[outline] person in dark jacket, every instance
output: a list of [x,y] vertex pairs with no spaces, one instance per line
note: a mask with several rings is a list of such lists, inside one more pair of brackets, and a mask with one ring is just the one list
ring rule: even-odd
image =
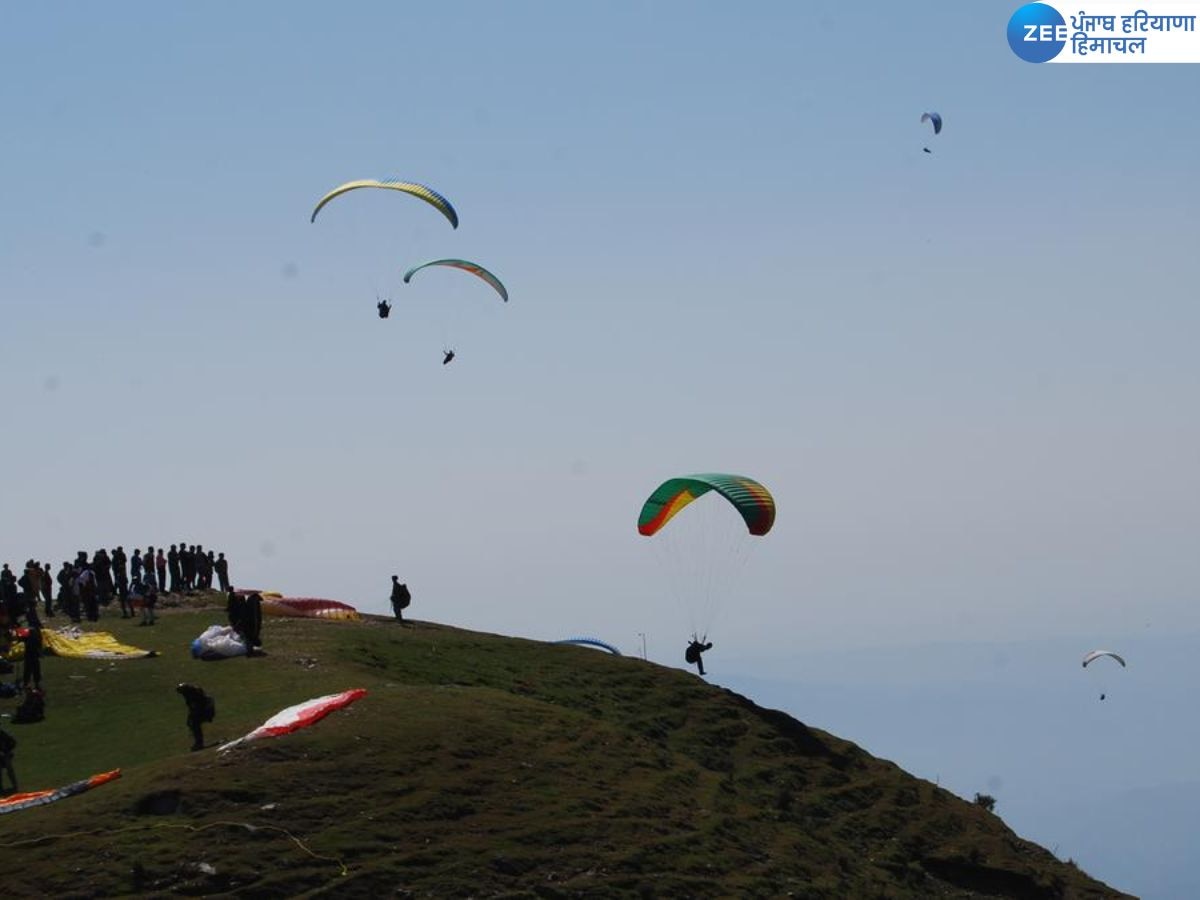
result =
[[213,565],[219,580],[219,587],[221,591],[226,592],[230,590],[228,563],[222,551],[218,556]]
[[82,566],[75,581],[75,588],[87,619],[92,622],[97,622],[99,617],[97,587],[95,576],[90,564],[85,561]]
[[188,711],[187,724],[193,738],[192,751],[202,750],[204,746],[202,727],[204,723],[213,721],[215,713],[215,704],[202,688],[196,685],[188,683],[180,683],[175,690],[184,698]]
[[704,643],[693,636],[685,652],[685,659],[688,663],[697,665],[700,675],[704,677],[705,673],[702,658],[702,654],[713,647],[712,642]]
[[245,616],[244,616],[242,633],[246,641],[248,655],[253,656],[261,653],[255,649],[262,646],[261,632],[262,620],[262,596],[256,592],[252,592],[246,598]]
[[[17,741],[6,731],[0,728],[0,795],[15,793],[19,790],[13,764],[13,758]],[[11,786],[6,790],[3,786],[3,776],[6,772]]]
[[110,554],[110,562],[111,570],[115,586],[119,587],[122,584],[128,585],[129,578],[126,567],[128,559],[122,545],[120,545]]
[[169,591],[173,593],[181,592],[183,585],[179,553],[176,545],[172,544],[168,553],[167,558],[169,577]]
[[179,552],[182,578],[184,583],[184,589],[189,592],[193,590],[195,586],[195,577],[196,573],[195,562],[195,549],[194,545],[186,545],[181,544]]
[[230,591],[227,597],[227,604],[226,608],[228,623],[238,634],[245,638],[246,596],[238,592]]
[[58,598],[59,609],[65,611],[73,623],[80,623],[80,607],[74,584],[76,575],[70,563],[64,560],[56,578],[59,587]]
[[41,682],[42,678],[40,661],[43,645],[42,628],[36,613],[36,600],[30,602],[29,609],[30,619],[22,637],[24,648],[24,654],[22,683],[24,690],[29,691],[31,681],[35,690],[40,692],[42,688]]
[[45,613],[47,617],[54,617],[52,598],[54,582],[54,577],[49,563],[44,563],[42,568],[41,581],[41,591],[45,606]]
[[411,594],[406,584],[399,583],[397,575],[392,575],[391,603],[395,616],[398,621],[403,621],[403,610],[407,608],[411,602]]

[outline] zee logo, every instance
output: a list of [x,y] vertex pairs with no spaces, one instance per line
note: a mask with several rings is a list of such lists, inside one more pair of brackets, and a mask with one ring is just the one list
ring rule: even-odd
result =
[[1068,31],[1065,24],[1056,26],[1046,25],[1024,25],[1025,32],[1024,41],[1029,42],[1065,42],[1068,38]]
[[1035,2],[1021,7],[1011,16],[1007,30],[1007,37],[1010,47],[1016,55],[1027,62],[1040,63],[1054,59],[1063,49],[1069,36],[1065,20],[1057,10],[1045,3]]

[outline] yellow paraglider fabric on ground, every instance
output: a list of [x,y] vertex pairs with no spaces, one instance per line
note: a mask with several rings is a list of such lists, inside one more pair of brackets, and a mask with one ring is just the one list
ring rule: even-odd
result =
[[84,632],[73,628],[62,630],[48,630],[43,632],[43,640],[47,651],[61,657],[88,659],[131,659],[152,657],[157,655],[156,651],[142,649],[120,643],[112,634],[105,632]]

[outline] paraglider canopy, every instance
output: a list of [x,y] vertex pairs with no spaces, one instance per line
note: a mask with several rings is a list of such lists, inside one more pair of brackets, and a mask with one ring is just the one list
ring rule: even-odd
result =
[[639,516],[638,531],[644,536],[653,536],[687,505],[710,491],[716,491],[733,505],[744,520],[750,535],[761,536],[767,534],[773,526],[776,513],[774,499],[763,485],[745,476],[715,473],[708,473],[669,479],[657,488],[645,502]]
[[920,118],[921,123],[929,122],[932,123],[935,135],[940,134],[943,124],[942,116],[937,112],[924,112]]
[[557,645],[572,645],[592,647],[607,651],[613,655],[618,656],[622,655],[618,649],[613,645],[598,638],[586,637],[574,637],[570,638],[551,642]]
[[1113,651],[1105,650],[1093,650],[1086,654],[1082,662],[1082,666],[1086,668],[1092,662],[1102,657],[1110,657],[1117,661],[1122,667],[1126,667],[1126,663],[1122,657]]
[[637,525],[639,535],[654,538],[648,542],[669,578],[671,591],[689,616],[693,635],[708,635],[720,605],[732,592],[734,582],[760,538],[770,531],[777,515],[774,499],[761,483],[745,476],[723,473],[705,473],[667,479],[643,503]]
[[340,195],[360,188],[378,188],[402,192],[418,198],[431,205],[445,216],[456,230],[458,226],[458,217],[456,211],[447,199],[435,190],[424,185],[392,179],[376,180],[367,179],[347,182],[333,189],[319,200],[310,217],[310,222],[314,222],[317,215],[325,205]]
[[490,285],[500,296],[504,302],[508,302],[508,293],[505,287],[495,275],[476,263],[467,260],[446,258],[426,262],[409,269],[403,276],[403,282],[409,283],[413,275],[419,271],[429,267],[440,266],[456,268],[475,275]]

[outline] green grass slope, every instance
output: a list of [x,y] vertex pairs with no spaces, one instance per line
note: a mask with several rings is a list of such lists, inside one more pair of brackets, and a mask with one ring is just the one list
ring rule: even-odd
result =
[[[111,663],[50,658],[44,661],[48,699],[46,722],[9,728],[19,741],[16,762],[23,789],[54,787],[116,766],[125,770],[121,780],[56,804],[0,817],[7,896],[227,895],[242,897],[770,897],[855,898],[950,897],[1091,898],[1123,896],[1012,833],[1000,819],[854,746],[677,670],[589,650],[376,618],[350,623],[278,618],[264,622],[265,657],[200,663],[187,654],[191,638],[223,616],[215,609],[169,609],[152,629],[109,617],[100,624],[125,641],[162,652],[158,658]],[[240,736],[285,706],[326,693],[365,686],[368,697],[305,731],[226,752],[190,752],[184,705],[172,688],[183,679],[198,682],[217,698],[217,720],[205,730],[209,742]]]

